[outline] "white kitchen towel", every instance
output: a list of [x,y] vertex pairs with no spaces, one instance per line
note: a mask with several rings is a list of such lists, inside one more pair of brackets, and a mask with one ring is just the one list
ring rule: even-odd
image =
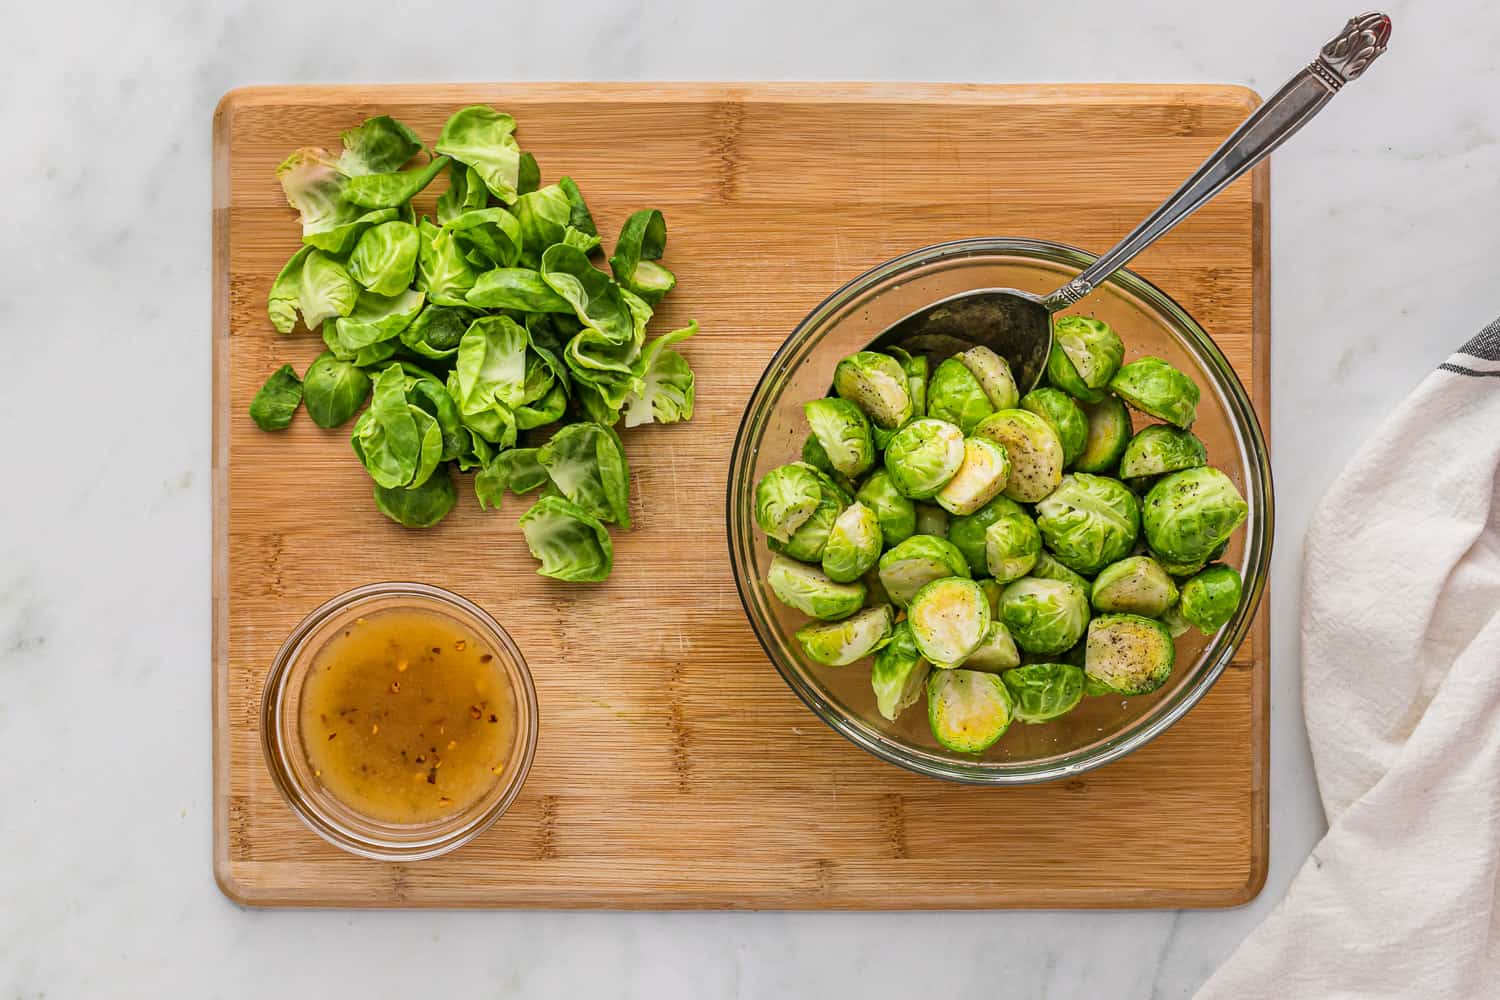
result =
[[1500,998],[1500,590],[1500,326],[1498,320],[1443,364],[1396,410],[1340,476],[1317,509],[1306,539],[1301,629],[1304,707],[1316,774],[1330,827],[1275,910],[1201,990],[1199,1000],[1382,998]]

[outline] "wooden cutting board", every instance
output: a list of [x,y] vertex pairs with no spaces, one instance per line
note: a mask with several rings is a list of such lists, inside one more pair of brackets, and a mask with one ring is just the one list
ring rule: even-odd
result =
[[[1265,620],[1214,690],[1169,733],[1129,758],[1065,783],[1009,789],[964,788],[913,775],[871,758],[830,731],[792,695],[758,647],[734,593],[723,527],[726,465],[741,411],[768,358],[802,317],[832,289],[878,262],[921,245],[969,236],[1037,236],[1102,251],[1154,207],[1256,104],[1249,90],[1221,86],[717,85],[519,85],[257,88],[228,94],[214,119],[214,676],[215,874],[226,895],[250,905],[897,909],[910,908],[1231,906],[1258,893],[1267,868],[1267,674]],[[635,530],[616,535],[616,571],[604,586],[565,585],[538,577],[515,522],[529,502],[482,514],[463,476],[460,507],[436,529],[416,534],[379,515],[344,431],[324,432],[300,414],[286,433],[262,434],[245,413],[264,376],[284,361],[301,371],[323,348],[317,336],[278,337],[263,309],[270,282],[298,244],[299,229],[273,173],[297,145],[337,146],[339,131],[379,112],[400,117],[431,142],[452,110],[479,101],[513,112],[548,181],[565,172],[578,180],[609,243],[630,210],[659,206],[669,221],[668,263],[681,281],[660,312],[660,330],[696,317],[705,331],[683,348],[698,374],[698,409],[692,424],[627,431]],[[452,587],[497,615],[521,646],[535,675],[543,723],[534,769],[514,808],[485,835],[446,858],[408,865],[348,857],[304,829],[278,796],[263,762],[256,707],[276,647],[307,611],[352,586],[395,578]],[[1213,334],[1250,388],[1265,424],[1268,401],[1268,175],[1260,166],[1138,260],[1136,269],[1174,296]]]

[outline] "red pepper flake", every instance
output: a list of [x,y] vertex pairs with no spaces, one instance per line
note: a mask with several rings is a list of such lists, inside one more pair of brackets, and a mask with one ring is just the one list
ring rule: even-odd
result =
[[488,719],[488,722],[493,723],[497,723],[498,719],[497,715],[491,714]]
[[486,653],[479,657],[479,662],[486,664],[492,662],[493,658],[494,658],[492,654]]

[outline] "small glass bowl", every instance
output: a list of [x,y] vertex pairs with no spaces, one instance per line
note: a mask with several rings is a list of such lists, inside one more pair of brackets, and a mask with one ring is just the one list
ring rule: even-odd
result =
[[[769,362],[746,407],[731,456],[727,496],[729,549],[738,592],[756,637],[787,684],[827,725],[873,755],[921,774],[970,784],[1013,785],[1070,777],[1126,755],[1165,731],[1207,693],[1248,635],[1264,589],[1272,546],[1273,498],[1268,450],[1251,402],[1231,365],[1204,329],[1167,295],[1136,274],[1122,269],[1067,311],[1103,319],[1122,335],[1128,361],[1144,355],[1160,356],[1196,379],[1202,391],[1194,432],[1205,442],[1210,462],[1227,473],[1249,503],[1248,519],[1219,560],[1240,570],[1244,584],[1243,600],[1233,619],[1210,638],[1192,630],[1177,640],[1177,666],[1169,683],[1150,695],[1131,698],[1089,697],[1067,716],[1042,725],[1014,724],[996,745],[977,757],[948,751],[935,741],[920,703],[890,724],[876,712],[868,663],[829,668],[809,661],[793,634],[807,619],[776,601],[765,582],[771,556],[754,518],[754,486],[769,469],[799,459],[806,432],[802,403],[827,394],[837,362],[904,317],[929,304],[974,288],[1016,288],[1046,296],[1096,260],[1086,252],[1061,244],[1027,239],[970,239],[926,247],[881,264],[838,289],[806,317]],[[1137,428],[1150,421],[1132,413]]]
[[[538,728],[538,704],[531,674],[518,647],[500,624],[475,604],[447,590],[419,583],[381,583],[360,587],[333,598],[308,615],[294,630],[277,653],[264,690],[261,713],[261,735],[267,763],[274,782],[293,812],[317,835],[346,851],[375,860],[414,861],[437,857],[464,845],[493,825],[515,799],[533,762]],[[298,713],[307,671],[324,643],[359,617],[397,608],[417,608],[439,612],[459,621],[491,646],[511,685],[515,701],[516,730],[511,751],[492,788],[471,806],[450,816],[423,824],[399,824],[372,819],[350,808],[328,791],[313,773],[303,741]]]

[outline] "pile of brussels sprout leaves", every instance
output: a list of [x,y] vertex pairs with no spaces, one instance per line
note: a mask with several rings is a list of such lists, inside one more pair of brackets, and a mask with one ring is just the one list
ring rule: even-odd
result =
[[[1175,661],[1174,639],[1191,627],[1212,635],[1233,617],[1241,601],[1241,579],[1232,566],[1215,564],[1249,508],[1228,476],[1207,464],[1206,448],[1192,432],[1200,390],[1191,378],[1158,357],[1124,363],[1124,345],[1107,323],[1073,315],[1056,319],[1044,387],[1020,396],[1006,359],[979,346],[932,365],[926,356],[862,351],[839,361],[831,397],[805,403],[808,435],[800,461],[773,469],[756,485],[755,514],[774,554],[766,582],[778,601],[815,619],[796,633],[809,659],[840,668],[873,655],[871,681],[878,710],[890,722],[926,694],[929,722],[936,741],[954,752],[981,753],[1000,739],[1014,720],[1037,725],[1065,715],[1087,695],[1130,696],[1151,693],[1169,680]],[[1158,421],[1134,431],[1128,406]]]
[[[694,409],[694,375],[674,345],[697,331],[697,324],[646,340],[654,306],[675,286],[675,276],[658,262],[665,250],[666,226],[659,210],[637,211],[625,221],[605,272],[591,263],[602,242],[578,186],[567,176],[542,187],[536,159],[519,148],[513,117],[482,105],[463,108],[447,121],[432,151],[404,124],[382,115],[344,132],[338,156],[318,148],[299,148],[276,170],[289,203],[300,213],[304,244],[284,266],[269,292],[268,314],[279,333],[291,334],[299,317],[308,331],[320,330],[327,349],[301,377],[287,364],[270,376],[251,404],[250,415],[265,431],[287,427],[300,402],[319,427],[338,428],[370,402],[353,426],[352,449],[373,480],[376,506],[407,528],[432,527],[453,508],[457,498],[451,467],[472,472],[480,508],[499,507],[504,493],[543,492],[519,522],[542,575],[572,581],[602,581],[612,569],[613,551],[607,524],[629,529],[627,461],[615,426],[688,421]],[[436,201],[436,220],[417,216],[411,201],[446,169],[449,188]]]

